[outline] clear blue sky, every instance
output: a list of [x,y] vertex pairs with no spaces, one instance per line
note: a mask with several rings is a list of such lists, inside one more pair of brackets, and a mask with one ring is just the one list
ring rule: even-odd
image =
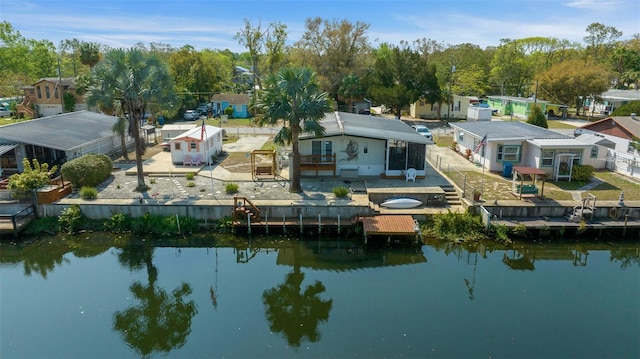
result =
[[229,49],[235,52],[245,51],[233,37],[242,27],[245,17],[255,23],[261,21],[264,26],[277,21],[288,26],[288,45],[300,39],[304,29],[305,20],[310,17],[320,17],[324,19],[369,22],[368,40],[375,46],[380,42],[399,43],[402,39],[409,42],[422,38],[432,39],[447,45],[470,43],[484,47],[497,46],[502,38],[515,39],[536,36],[560,38],[582,43],[588,25],[595,22],[614,27],[623,32],[622,40],[640,32],[640,0],[484,0],[427,0],[415,1],[359,0],[323,1],[301,0],[264,1],[244,0],[125,0],[0,0],[0,19],[8,22],[26,38],[51,40],[57,47],[61,40],[76,38],[82,41],[96,42],[113,47],[129,47],[138,42],[146,44],[152,42],[167,43],[177,48],[187,44],[199,49]]

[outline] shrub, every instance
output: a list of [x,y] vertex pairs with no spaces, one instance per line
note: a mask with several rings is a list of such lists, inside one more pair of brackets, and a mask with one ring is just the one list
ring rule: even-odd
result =
[[49,184],[51,175],[56,171],[57,167],[55,165],[50,171],[47,163],[40,164],[37,159],[33,159],[32,166],[27,158],[23,159],[23,172],[18,174],[14,174],[9,177],[9,184],[8,186],[12,196],[17,199],[26,199],[31,198],[33,190],[43,187]]
[[129,215],[122,213],[114,213],[109,219],[104,222],[104,229],[117,233],[129,231],[131,230],[132,223],[132,219]]
[[108,156],[100,154],[87,154],[63,164],[61,168],[62,174],[66,180],[70,181],[75,188],[80,188],[83,186],[95,187],[107,179],[111,174],[112,167],[113,165],[111,160]]
[[185,174],[186,179],[191,181],[192,180],[194,179],[195,175],[195,173],[191,172]]
[[225,190],[227,194],[231,194],[239,192],[238,191],[239,187],[237,184],[233,183],[227,183],[225,186]]
[[78,230],[82,228],[86,219],[84,215],[81,211],[79,205],[75,204],[63,210],[58,218],[58,222],[60,227],[60,230],[70,234],[77,232]]
[[337,198],[342,198],[346,197],[349,193],[350,192],[348,188],[343,186],[333,187],[332,191]]
[[484,227],[480,216],[476,216],[469,212],[462,213],[452,212],[450,210],[446,213],[434,214],[431,218],[431,225],[427,227],[427,233],[432,236],[442,239],[454,241],[460,241],[477,240],[483,238]]
[[194,187],[197,185],[193,182],[188,182],[187,185],[187,187]]
[[98,190],[94,187],[84,186],[79,190],[80,197],[86,200],[91,200],[96,199],[98,195]]
[[572,174],[571,177],[572,181],[589,181],[591,178],[594,172],[594,167],[589,165],[574,165],[572,170]]

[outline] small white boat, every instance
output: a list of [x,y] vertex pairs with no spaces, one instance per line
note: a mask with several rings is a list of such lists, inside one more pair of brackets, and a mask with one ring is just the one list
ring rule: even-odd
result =
[[387,200],[380,204],[380,206],[397,209],[405,209],[414,208],[422,205],[422,202],[416,199],[404,197],[398,198],[392,198]]

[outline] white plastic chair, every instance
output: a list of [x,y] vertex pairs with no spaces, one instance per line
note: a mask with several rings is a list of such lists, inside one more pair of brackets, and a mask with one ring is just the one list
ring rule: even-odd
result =
[[184,157],[183,161],[183,165],[189,165],[190,167],[192,160],[191,155],[187,154],[185,154]]
[[409,168],[406,172],[405,178],[406,176],[406,182],[413,181],[415,184],[416,175],[417,177],[417,172],[415,168]]

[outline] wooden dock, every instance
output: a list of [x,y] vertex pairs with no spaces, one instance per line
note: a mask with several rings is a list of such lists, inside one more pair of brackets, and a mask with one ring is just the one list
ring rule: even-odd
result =
[[407,239],[412,242],[417,242],[420,238],[420,230],[418,224],[411,215],[375,215],[377,216],[363,217],[359,219],[362,223],[365,244],[367,244],[369,236],[385,236],[388,243],[392,240],[398,241]]
[[0,214],[0,238],[4,238],[8,234],[12,234],[14,238],[18,237],[19,233],[26,228],[29,223],[36,218],[35,207],[31,205],[26,207],[15,213],[5,214]]

